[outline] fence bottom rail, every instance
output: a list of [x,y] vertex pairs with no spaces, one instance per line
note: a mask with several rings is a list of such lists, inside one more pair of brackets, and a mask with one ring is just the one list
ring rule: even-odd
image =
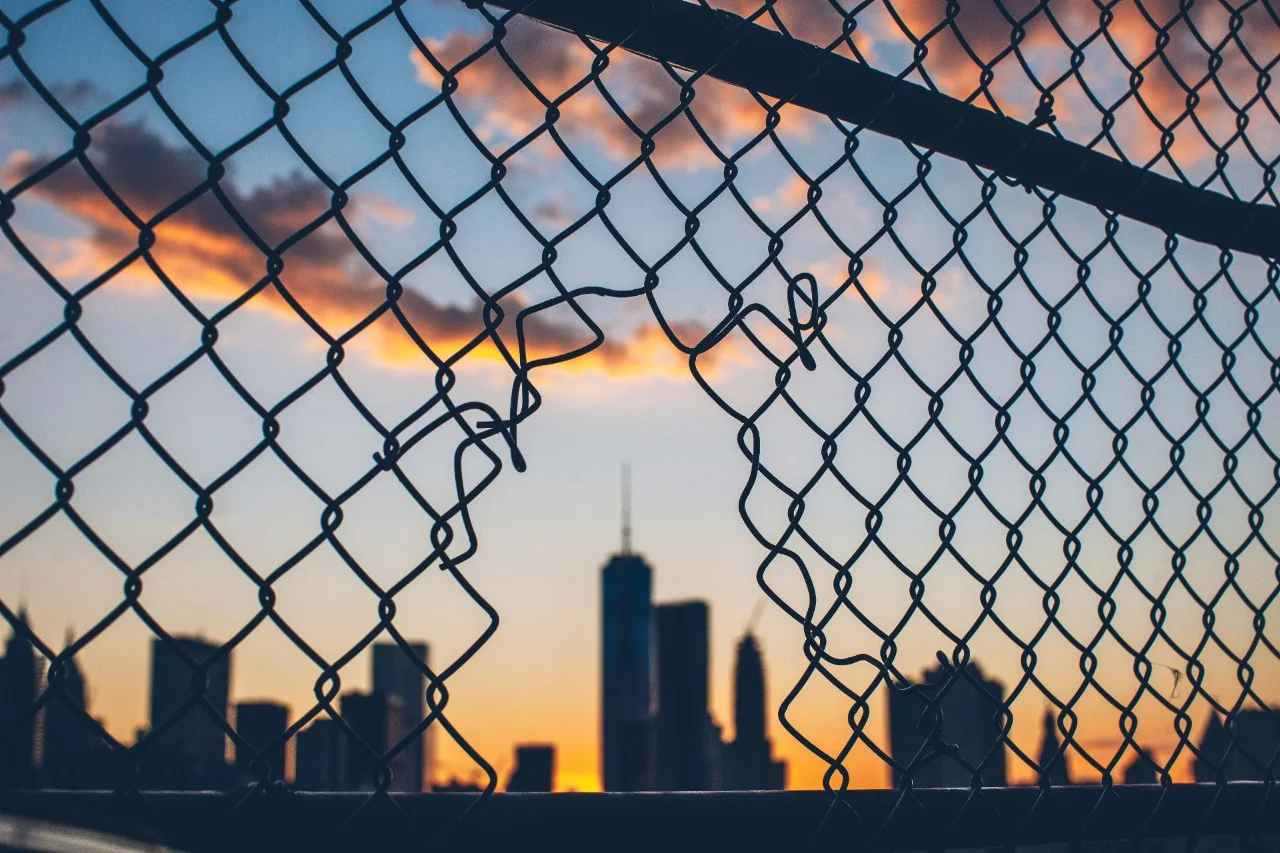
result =
[[895,851],[1095,844],[1102,842],[1144,842],[1172,838],[1180,850],[1205,849],[1205,838],[1227,836],[1233,841],[1208,844],[1209,849],[1275,848],[1268,836],[1280,831],[1280,796],[1272,783],[1234,783],[1226,785],[1074,786],[1057,788],[925,789],[914,791],[857,790],[837,796],[821,791],[772,792],[495,794],[489,797],[452,793],[394,794],[290,792],[155,792],[127,795],[104,792],[41,791],[0,793],[0,814],[13,826],[67,825],[146,842],[145,850],[169,848],[186,851],[422,849],[433,841],[445,849],[655,850],[780,849],[815,846]]

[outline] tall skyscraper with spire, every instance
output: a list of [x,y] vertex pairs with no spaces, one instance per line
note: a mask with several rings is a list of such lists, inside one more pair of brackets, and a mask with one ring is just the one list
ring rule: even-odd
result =
[[632,552],[632,536],[629,468],[623,467],[621,551],[611,557],[602,570],[602,613],[601,748],[603,788],[607,791],[630,791],[645,790],[652,787],[653,639],[652,569],[641,557]]
[[[36,762],[39,715],[33,706],[42,686],[43,667],[26,635],[16,628],[7,642],[4,658],[0,658],[0,788],[20,788],[33,787],[36,783]],[[30,630],[25,608],[21,608],[17,614],[20,627]]]
[[738,644],[734,675],[734,707],[735,739],[727,748],[727,769],[726,788],[733,790],[781,790],[785,788],[786,763],[772,759],[772,746],[767,729],[767,709],[764,668],[760,647],[750,627]]

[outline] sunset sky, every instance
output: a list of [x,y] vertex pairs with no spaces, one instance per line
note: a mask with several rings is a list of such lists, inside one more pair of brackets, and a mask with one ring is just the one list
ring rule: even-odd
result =
[[[268,576],[320,534],[324,502],[364,478],[392,429],[404,441],[441,414],[436,369],[403,324],[443,359],[460,353],[449,397],[510,411],[514,357],[531,362],[584,350],[571,362],[532,369],[541,405],[517,430],[523,473],[500,437],[457,462],[469,489],[502,465],[470,510],[478,551],[459,570],[502,619],[495,634],[449,682],[448,719],[507,778],[515,742],[554,741],[560,789],[598,788],[599,570],[619,542],[619,467],[632,465],[636,548],[654,565],[657,601],[704,598],[712,603],[712,711],[730,735],[732,650],[768,585],[791,609],[823,615],[836,599],[837,565],[853,560],[848,609],[825,625],[831,676],[851,692],[869,690],[886,634],[898,628],[894,667],[912,677],[964,635],[982,667],[1012,687],[1023,676],[1022,644],[1036,642],[1034,677],[1014,697],[1014,743],[1034,757],[1048,692],[1081,715],[1078,749],[1122,767],[1119,702],[1139,713],[1138,739],[1163,761],[1177,744],[1169,702],[1203,725],[1210,703],[1172,676],[1197,655],[1207,692],[1230,708],[1250,678],[1261,701],[1280,703],[1277,519],[1267,510],[1278,483],[1280,298],[1275,264],[1239,255],[1224,269],[1217,250],[1184,241],[1169,261],[1162,233],[1125,221],[1109,245],[1103,214],[1060,198],[1049,230],[1040,198],[997,181],[991,208],[968,221],[963,252],[954,254],[954,223],[982,206],[984,180],[966,165],[931,157],[927,183],[893,202],[897,222],[885,233],[885,206],[916,181],[919,158],[903,143],[862,132],[850,163],[845,133],[826,118],[785,106],[773,138],[751,94],[699,80],[691,113],[725,157],[750,145],[727,192],[723,164],[685,115],[662,127],[649,163],[618,109],[647,132],[679,107],[679,86],[660,65],[616,50],[600,78],[617,107],[589,85],[561,104],[555,129],[508,59],[553,99],[591,73],[593,53],[578,39],[520,18],[509,22],[499,55],[484,15],[453,0],[313,3],[327,30],[297,0],[241,0],[221,28],[209,3],[102,0],[127,46],[87,0],[74,0],[23,26],[24,44],[0,61],[0,188],[15,193],[0,257],[0,481],[0,603],[29,606],[33,628],[52,649],[92,628],[121,602],[125,567],[147,563],[139,603],[168,630],[226,641],[259,613],[258,587],[202,526],[166,548],[195,518],[196,490],[216,484],[209,523],[251,571]],[[913,41],[939,25],[940,5],[869,3],[841,53],[1029,120],[1042,83],[1057,79],[1058,132],[1143,165],[1159,155],[1160,124],[1176,124],[1176,144],[1151,168],[1254,201],[1280,151],[1280,115],[1249,107],[1248,148],[1236,132],[1238,110],[1259,92],[1254,58],[1280,53],[1280,24],[1255,3],[1237,37],[1220,7],[1170,25],[1166,62],[1147,65],[1136,97],[1126,65],[1144,61],[1179,4],[1125,0],[1101,35],[1082,4],[1031,19],[1022,48],[979,95],[979,65],[1009,47],[1010,22],[974,3],[933,40],[923,68],[911,68]],[[378,624],[378,599],[325,541],[275,581],[276,611],[325,661],[340,658]],[[431,553],[431,522],[392,472],[381,471],[344,502],[335,541],[378,585],[391,586]],[[146,624],[126,611],[79,652],[95,714],[125,743],[146,723]],[[396,596],[396,630],[431,644],[431,666],[443,670],[483,634],[490,619],[449,574],[431,565]],[[234,649],[233,699],[283,699],[298,715],[312,709],[318,666],[266,621]],[[785,537],[815,584],[753,536],[776,542],[787,530],[789,497],[759,478],[744,501],[753,448],[712,395],[745,416],[769,401],[780,359],[792,359],[787,394],[759,417],[760,462],[793,491],[808,485],[800,535]],[[451,506],[460,426],[447,421],[404,454],[399,471],[435,507]],[[850,738],[850,699],[818,674],[794,698],[788,721],[831,756]],[[805,675],[804,629],[780,607],[767,606],[758,624],[774,704]],[[787,334],[788,277],[812,274],[827,317],[810,372]],[[780,0],[783,24],[824,47],[840,39],[842,21],[825,0]],[[772,734],[795,787],[820,787],[826,766],[773,722]],[[761,304],[690,364],[659,323],[690,349],[739,310],[727,290],[745,284],[745,302]],[[337,370],[325,372],[329,345],[385,304],[389,279],[404,286],[396,308],[358,330]],[[30,528],[54,501],[55,473],[74,467],[73,515],[102,539],[96,546],[63,511]],[[861,742],[844,761],[857,787],[887,785],[889,769]],[[76,159],[30,182],[75,145],[71,121],[92,124],[86,160],[117,196],[109,199]],[[1222,68],[1188,120],[1185,89],[1207,75],[1207,45],[1224,41]],[[436,777],[473,775],[475,765],[441,733]],[[481,296],[502,291],[501,349],[486,335]],[[374,18],[352,38],[346,63],[290,91],[335,56],[335,37]],[[145,424],[95,453],[132,419],[126,386],[147,397]],[[51,282],[78,296],[75,329],[28,353],[65,318],[68,301]],[[344,690],[368,687],[367,651],[341,671]],[[798,413],[837,435],[835,469],[823,472],[823,441]],[[321,377],[280,412],[272,450],[260,414]],[[520,310],[582,287],[595,292],[521,318]],[[390,160],[387,130],[425,107]],[[1040,634],[1048,618],[1039,584],[1058,584],[1057,624]],[[865,732],[886,747],[880,687]],[[1145,691],[1123,640],[1156,666]],[[491,164],[476,146],[507,158],[499,192],[490,188]],[[274,250],[284,260],[278,283],[255,291]],[[928,613],[914,608],[910,575],[924,571]],[[1097,643],[1095,676],[1066,636]],[[987,450],[978,496],[965,460]],[[962,375],[959,337],[976,335],[968,375]],[[696,240],[686,242],[686,214],[668,195],[697,210]],[[200,314],[217,326],[216,343],[202,353]],[[603,214],[586,173],[612,185]],[[163,77],[151,88],[142,57],[162,58]],[[0,0],[7,25],[35,4]],[[465,552],[471,537],[455,522],[451,559]],[[1087,43],[1077,79],[1066,38]],[[776,264],[763,225],[786,232]],[[139,250],[139,223],[155,220],[154,242]],[[925,387],[946,390],[934,424]],[[1011,756],[1011,779],[1034,779],[1033,769]],[[190,356],[191,366],[158,388],[151,385]],[[337,211],[332,189],[359,175]],[[957,524],[946,548],[938,508]],[[264,91],[290,92],[283,116]],[[565,233],[547,270],[543,244]],[[207,26],[207,35],[175,54],[168,50]],[[1023,535],[1011,561],[1010,519]],[[659,281],[646,299],[644,265]],[[983,617],[983,581],[996,597]]]

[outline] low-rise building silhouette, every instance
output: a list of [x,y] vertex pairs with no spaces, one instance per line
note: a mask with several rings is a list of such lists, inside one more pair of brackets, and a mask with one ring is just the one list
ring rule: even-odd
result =
[[309,726],[298,733],[295,754],[295,785],[299,790],[322,791],[337,791],[346,790],[347,750],[347,736],[335,720],[322,717],[312,722]]
[[1055,714],[1051,709],[1046,711],[1042,719],[1042,730],[1041,743],[1037,761],[1041,782],[1054,786],[1063,786],[1071,784],[1065,753],[1059,740]]
[[346,789],[370,791],[377,789],[377,782],[385,763],[392,776],[390,783],[395,784],[393,759],[386,758],[389,749],[403,739],[405,732],[403,726],[404,711],[399,697],[382,690],[374,690],[368,693],[351,692],[343,695],[340,702],[341,716],[354,733],[347,746]]
[[286,777],[287,749],[288,745],[284,738],[288,725],[288,707],[271,701],[250,703],[238,703],[236,711],[236,732],[246,745],[236,748],[236,767],[241,780],[283,781]]
[[554,790],[555,750],[554,745],[544,744],[518,745],[516,749],[516,764],[508,781],[506,791],[511,792],[550,792]]
[[1212,714],[1198,746],[1194,767],[1196,782],[1215,782],[1220,778],[1225,781],[1263,781],[1269,776],[1274,778],[1280,770],[1280,708],[1250,708],[1237,711],[1228,722],[1224,722],[1216,713]]
[[998,722],[998,712],[1004,701],[1004,687],[1000,682],[985,677],[975,662],[957,670],[939,664],[925,671],[919,684],[892,688],[888,698],[891,754],[894,761],[893,782],[896,787],[904,782],[904,771],[909,772],[913,787],[970,787],[973,769],[981,768],[981,783],[987,787],[1005,786],[1006,782],[1006,758],[1002,730]]
[[1123,783],[1129,785],[1136,785],[1141,784],[1148,785],[1157,784],[1163,771],[1152,757],[1147,747],[1136,747],[1136,756],[1125,769],[1123,773]]

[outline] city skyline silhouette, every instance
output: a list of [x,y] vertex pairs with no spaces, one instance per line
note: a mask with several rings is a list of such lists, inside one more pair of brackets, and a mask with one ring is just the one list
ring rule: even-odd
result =
[[[425,719],[427,678],[410,655],[429,668],[429,643],[378,640],[369,649],[370,690],[342,690],[333,703],[341,721],[321,713],[284,743],[279,740],[295,722],[292,708],[272,696],[231,702],[233,653],[223,655],[217,642],[201,637],[177,635],[151,641],[147,680],[151,724],[162,723],[163,732],[138,731],[137,739],[150,741],[137,760],[137,781],[143,789],[220,789],[269,778],[312,791],[374,790],[379,754],[398,748],[387,764],[390,791],[478,791],[476,772],[445,771],[432,765],[433,728],[410,735]],[[776,706],[768,705],[768,668],[754,629],[762,610],[758,607],[737,639],[732,671],[732,739],[711,709],[706,689],[713,677],[706,650],[712,616],[705,600],[652,601],[652,568],[633,547],[629,466],[623,466],[621,546],[600,569],[600,790],[612,791],[779,790],[787,786],[787,761],[773,758]],[[915,684],[899,684],[886,694],[887,752],[910,772],[915,787],[967,787],[976,772],[987,786],[1006,786],[1008,754],[998,711],[1005,701],[1005,685],[973,663],[954,669],[940,656]],[[89,713],[92,678],[71,657],[58,670],[56,701],[0,739],[0,787],[111,787],[124,766],[75,709]],[[1262,779],[1264,758],[1275,736],[1265,721],[1266,710],[1244,708],[1237,721],[1240,744],[1234,747],[1217,714],[1209,718],[1192,771],[1196,780],[1212,781],[1221,766],[1228,779]],[[514,764],[499,776],[511,791],[577,790],[556,778],[556,744],[545,738],[542,743],[511,743]],[[44,665],[29,644],[13,633],[0,660],[0,685],[6,688],[0,712],[12,716],[25,699],[15,685],[29,684],[25,700],[30,703],[47,684]],[[1073,748],[1066,747],[1053,710],[1045,710],[1036,756],[1052,785],[1080,783],[1068,773]],[[1155,784],[1165,774],[1163,764],[1141,743],[1118,776],[1129,784]],[[194,670],[183,658],[206,668],[200,696],[246,743],[237,748],[213,717],[190,705]],[[959,747],[955,754],[932,754],[941,743]],[[903,784],[903,773],[895,767],[891,784]]]
[[[1277,23],[1264,2],[1228,14],[1222,5],[1035,6],[1017,26],[1001,7],[809,3],[767,3],[746,29],[764,57],[807,56],[826,68],[795,101],[776,63],[745,58],[694,72],[579,27],[557,28],[501,3],[190,3],[154,15],[146,4],[2,1],[7,39],[0,58],[0,628],[32,637],[11,642],[9,701],[20,706],[53,661],[42,721],[8,747],[65,766],[100,729],[76,714],[81,701],[120,744],[191,697],[180,665],[149,690],[150,662],[183,647],[226,656],[199,679],[205,703],[244,708],[253,744],[286,722],[345,709],[374,742],[405,737],[432,703],[375,643],[423,641],[450,701],[429,752],[397,755],[395,777],[488,782],[575,788],[720,785],[732,773],[803,788],[890,787],[912,751],[924,780],[980,775],[1020,785],[1050,779],[1197,778],[1201,737],[1240,776],[1228,735],[1257,732],[1253,708],[1280,706],[1276,597],[1276,265],[1244,232],[1274,220],[1276,118],[1260,75]],[[325,786],[381,784],[379,763],[320,725],[307,766]],[[147,773],[218,775],[215,740],[177,724]],[[1003,743],[993,754],[985,713],[895,726],[894,705],[916,698],[926,707],[988,705]],[[635,461],[634,514],[617,546],[617,462]],[[715,30],[739,0],[669,6]],[[618,619],[601,595],[601,563],[618,568]],[[282,766],[273,749],[228,771],[243,777]],[[926,752],[953,737],[963,774]],[[769,713],[739,715],[738,697],[760,693]],[[733,71],[773,77],[765,94]]]

